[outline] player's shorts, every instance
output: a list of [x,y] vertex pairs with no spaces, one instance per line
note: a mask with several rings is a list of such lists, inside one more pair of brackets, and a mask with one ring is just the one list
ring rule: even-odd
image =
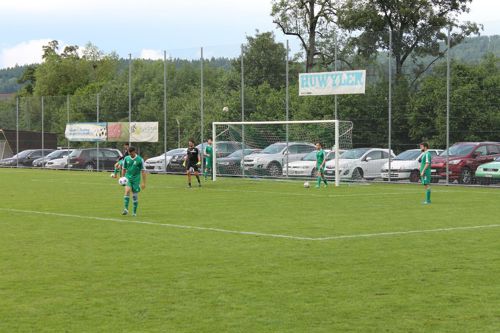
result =
[[199,168],[197,164],[187,164],[186,169],[186,171],[191,173],[198,172],[199,172]]
[[128,180],[128,182],[126,186],[130,187],[133,193],[137,193],[141,191],[140,182],[135,181],[131,181],[131,180],[127,178]]
[[212,167],[213,162],[212,159],[206,159],[205,162],[205,168],[207,169],[211,169]]
[[424,176],[421,177],[421,183],[424,185],[429,185],[431,182],[431,174],[429,173],[424,173]]

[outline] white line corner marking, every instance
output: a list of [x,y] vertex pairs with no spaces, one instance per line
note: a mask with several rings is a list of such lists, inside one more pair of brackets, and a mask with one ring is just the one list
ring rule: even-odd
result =
[[109,221],[121,223],[141,224],[158,226],[181,229],[186,229],[217,232],[224,233],[245,235],[265,237],[312,241],[321,241],[334,240],[367,238],[404,235],[415,234],[445,232],[456,231],[473,230],[491,228],[499,228],[500,224],[480,225],[474,226],[454,227],[430,229],[387,232],[361,234],[343,235],[324,237],[308,237],[265,233],[246,231],[229,230],[218,228],[193,226],[151,222],[145,221],[111,218],[87,216],[71,214],[37,211],[4,208],[0,208],[0,211],[5,211],[13,213],[26,214],[32,214],[54,216],[93,220],[104,221]]

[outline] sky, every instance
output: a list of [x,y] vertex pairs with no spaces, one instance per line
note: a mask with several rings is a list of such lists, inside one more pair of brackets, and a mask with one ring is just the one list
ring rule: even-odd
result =
[[[115,52],[124,57],[157,59],[162,57],[165,49],[169,57],[198,57],[202,46],[205,57],[218,56],[236,56],[242,43],[246,42],[246,36],[254,36],[257,31],[274,31],[277,40],[283,42],[289,38],[292,48],[298,48],[297,40],[292,36],[284,36],[272,22],[271,11],[271,0],[74,0],[0,0],[0,30],[2,34],[0,40],[0,68],[41,62],[42,46],[53,40],[58,40],[61,45],[77,45],[81,47],[90,42],[106,53]],[[500,0],[473,0],[470,13],[460,19],[469,20],[485,25],[482,35],[500,35]]]

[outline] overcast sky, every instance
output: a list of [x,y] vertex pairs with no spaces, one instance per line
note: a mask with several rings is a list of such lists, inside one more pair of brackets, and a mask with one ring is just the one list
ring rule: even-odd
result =
[[[193,57],[199,54],[199,48],[203,45],[205,56],[233,56],[237,54],[241,43],[245,42],[245,36],[255,34],[256,29],[263,31],[274,31],[278,41],[284,41],[288,38],[293,45],[298,45],[292,36],[287,37],[277,30],[270,17],[271,0],[107,0],[0,0],[0,30],[2,34],[0,41],[0,68],[8,67],[41,61],[41,47],[51,40],[58,40],[61,45],[84,45],[90,41],[106,53],[116,51],[121,57],[127,57],[130,52],[133,57],[156,58],[162,56],[162,50],[166,50],[170,56]],[[500,0],[473,0],[470,14],[462,20],[471,20],[484,25],[483,35],[500,35]]]

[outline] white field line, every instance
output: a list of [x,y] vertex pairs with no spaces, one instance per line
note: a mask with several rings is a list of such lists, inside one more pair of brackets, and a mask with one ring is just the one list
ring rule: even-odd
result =
[[145,221],[123,219],[86,216],[71,214],[38,211],[4,208],[0,208],[0,211],[5,211],[13,213],[37,215],[42,215],[64,217],[82,219],[136,224],[151,225],[181,229],[186,229],[224,233],[274,238],[278,238],[307,241],[325,241],[332,240],[355,239],[395,236],[417,234],[472,230],[484,229],[499,228],[500,224],[480,225],[474,226],[454,227],[430,229],[401,231],[361,234],[343,235],[324,237],[313,237],[297,236],[277,234],[271,234],[258,232],[230,230],[218,228],[193,226],[151,222]]

